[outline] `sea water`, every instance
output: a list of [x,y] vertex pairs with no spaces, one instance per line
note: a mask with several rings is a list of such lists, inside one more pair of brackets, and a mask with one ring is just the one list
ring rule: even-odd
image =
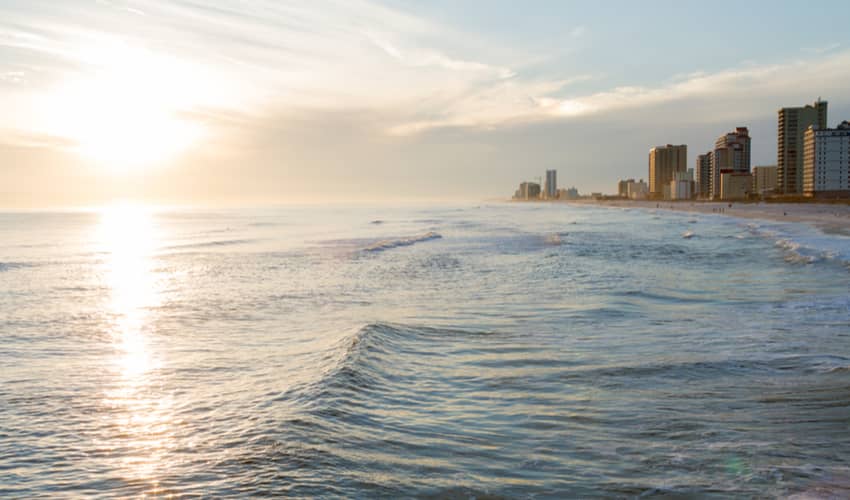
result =
[[850,239],[799,225],[649,210],[506,203],[475,206],[346,206],[235,210],[152,210],[129,206],[93,211],[0,213],[0,497],[185,495],[214,497],[264,495],[314,497],[566,497],[847,495],[850,487]]

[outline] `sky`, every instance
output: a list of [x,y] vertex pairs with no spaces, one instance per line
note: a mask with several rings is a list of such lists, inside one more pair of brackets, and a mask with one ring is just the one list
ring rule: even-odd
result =
[[750,127],[754,166],[776,163],[776,113],[779,107],[804,105],[820,97],[828,101],[830,127],[850,117],[850,2],[738,2],[656,1],[634,2],[387,0],[304,1],[120,0],[0,0],[0,207],[92,206],[121,200],[180,205],[310,203],[387,200],[478,200],[510,197],[519,182],[543,176],[546,169],[557,169],[560,186],[615,193],[618,178],[647,177],[647,150],[662,143],[688,144],[688,164],[712,146],[716,137],[738,126]]

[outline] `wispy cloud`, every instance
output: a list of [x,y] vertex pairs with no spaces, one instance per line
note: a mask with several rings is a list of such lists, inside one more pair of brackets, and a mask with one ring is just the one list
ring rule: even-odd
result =
[[[71,0],[60,5],[35,1],[13,5],[0,21],[0,74],[6,83],[27,81],[31,100],[48,99],[71,82],[79,86],[106,73],[122,72],[123,78],[157,87],[157,99],[167,99],[177,112],[199,108],[221,108],[248,112],[271,108],[335,110],[340,109],[396,109],[403,103],[416,101],[437,92],[462,93],[489,83],[497,84],[517,75],[510,66],[472,58],[456,48],[465,46],[464,36],[408,14],[366,1],[332,1],[314,4],[257,0],[216,6],[191,2],[172,3],[159,0],[91,3]],[[0,95],[0,103],[19,98],[15,94]]]
[[74,145],[73,141],[61,136],[54,136],[46,134],[29,133],[25,133],[14,130],[0,131],[0,144],[25,148],[46,148],[63,150],[72,148]]
[[811,47],[801,49],[805,52],[813,54],[821,54],[837,50],[841,47],[841,44],[836,42],[837,43],[831,43],[823,46],[817,47]]
[[405,108],[414,119],[389,127],[388,132],[394,135],[407,135],[441,127],[474,127],[485,128],[508,124],[524,123],[551,119],[548,109],[558,100],[546,96],[555,95],[574,84],[592,79],[593,75],[580,75],[572,78],[557,80],[524,80],[517,78],[499,81],[486,81],[455,92],[440,92],[418,102],[410,102]]
[[[428,102],[428,108],[441,110],[429,119],[412,121],[390,128],[390,133],[405,134],[420,132],[431,128],[464,126],[477,127],[490,127],[507,124],[576,119],[609,113],[647,108],[675,102],[683,103],[682,112],[695,109],[685,103],[710,101],[715,103],[702,113],[701,118],[710,119],[716,115],[759,116],[776,110],[763,104],[773,99],[794,98],[803,89],[814,89],[827,95],[841,90],[850,77],[850,50],[816,58],[771,65],[747,65],[711,73],[699,72],[675,76],[668,81],[655,86],[636,85],[622,86],[587,94],[576,94],[568,98],[555,97],[568,89],[569,84],[592,78],[587,75],[564,81],[523,81],[519,78],[506,82],[495,82],[441,103]],[[723,106],[734,101],[734,106]]]
[[[527,62],[538,60],[540,54],[524,54],[514,47],[502,47],[490,40],[475,40],[444,25],[366,0],[335,0],[319,3],[254,0],[216,5],[191,1],[134,0],[91,3],[74,0],[60,3],[35,1],[13,4],[0,21],[0,104],[15,109],[32,102],[37,111],[54,102],[61,89],[103,80],[103,74],[119,72],[119,77],[105,80],[130,83],[110,97],[118,104],[140,92],[163,103],[169,112],[208,125],[200,116],[217,109],[224,115],[255,116],[269,110],[336,112],[367,110],[386,119],[382,130],[392,135],[409,135],[440,127],[494,127],[509,124],[572,119],[690,99],[743,95],[785,95],[811,83],[815,73],[820,88],[838,87],[850,79],[850,52],[840,52],[838,43],[812,51],[811,59],[766,66],[752,65],[710,73],[688,73],[658,84],[622,85],[583,94],[581,84],[595,77],[588,74],[563,75],[556,69],[532,75],[526,73]],[[567,31],[572,40],[586,36],[588,29],[582,24]],[[32,133],[52,133],[32,119],[26,123]],[[0,127],[21,128],[23,123],[6,118]]]
[[0,74],[0,82],[3,82],[11,84],[20,84],[25,82],[24,75],[25,75],[23,71],[7,71]]
[[758,113],[756,107],[764,108],[762,102],[770,98],[796,94],[802,88],[812,88],[813,79],[817,81],[816,90],[823,91],[840,89],[850,76],[850,50],[829,57],[794,61],[783,64],[765,65],[751,65],[739,68],[732,68],[713,73],[697,72],[655,87],[639,86],[624,86],[588,95],[564,99],[545,99],[541,101],[545,109],[555,117],[574,117],[656,105],[690,99],[713,98],[717,104],[724,101],[736,101],[738,111],[744,113]]

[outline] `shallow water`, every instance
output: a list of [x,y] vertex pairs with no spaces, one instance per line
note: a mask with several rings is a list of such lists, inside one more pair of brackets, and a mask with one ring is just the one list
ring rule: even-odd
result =
[[540,204],[501,204],[477,207],[345,207],[226,211],[147,211],[129,208],[100,213],[4,213],[0,218],[0,493],[12,497],[163,494],[217,496],[227,495],[496,497],[777,496],[810,493],[850,495],[850,239],[794,224],[764,223],[715,216]]

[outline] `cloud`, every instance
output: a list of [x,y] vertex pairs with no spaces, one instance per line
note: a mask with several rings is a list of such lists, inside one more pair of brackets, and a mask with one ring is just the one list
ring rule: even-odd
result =
[[546,108],[555,117],[574,117],[656,105],[690,99],[704,99],[708,98],[726,100],[749,101],[750,105],[742,107],[740,111],[750,113],[763,106],[763,102],[769,98],[795,94],[805,88],[811,88],[818,92],[840,88],[850,77],[850,50],[830,57],[797,61],[781,64],[731,68],[711,74],[700,72],[694,73],[682,79],[654,87],[640,86],[622,86],[609,90],[562,100],[546,100]]
[[821,54],[839,49],[841,46],[841,44],[836,42],[837,43],[831,43],[820,47],[804,48],[802,50],[809,53],[816,54]]
[[505,80],[483,82],[457,92],[445,92],[416,103],[411,102],[404,108],[414,115],[415,119],[391,126],[387,131],[393,135],[408,135],[439,127],[470,127],[485,128],[508,124],[526,123],[550,119],[545,109],[555,100],[541,96],[553,95],[575,83],[592,79],[592,75],[581,75],[570,79],[526,81],[516,78]]
[[60,150],[71,150],[77,146],[76,142],[64,137],[44,134],[20,132],[15,130],[0,131],[0,144],[7,146],[25,148],[46,148]]
[[365,34],[375,45],[392,58],[404,66],[412,68],[421,68],[434,67],[459,72],[477,73],[484,75],[489,75],[494,78],[503,79],[510,78],[516,75],[514,71],[506,67],[495,66],[478,62],[452,58],[436,50],[424,48],[412,48],[404,50],[372,33]]
[[20,84],[25,82],[25,73],[22,71],[8,71],[0,73],[0,82],[12,84]]
[[[516,72],[507,64],[496,64],[470,56],[478,53],[465,36],[423,19],[367,1],[354,0],[317,3],[249,1],[216,6],[187,2],[178,3],[153,0],[142,4],[110,2],[90,3],[72,0],[58,4],[36,1],[11,5],[0,21],[0,72],[3,82],[14,83],[35,73],[40,77],[27,87],[29,101],[49,100],[69,85],[80,86],[106,78],[146,82],[158,89],[157,99],[166,101],[176,111],[190,111],[194,108],[216,108],[249,113],[275,108],[330,110],[361,109],[391,109],[441,93],[467,93],[470,89],[515,78]],[[17,101],[18,95],[0,94],[0,104]],[[139,22],[139,13],[144,12],[145,22]],[[16,125],[7,121],[0,127]]]
[[[494,83],[441,105],[442,113],[429,120],[416,120],[391,127],[389,131],[395,134],[418,133],[432,128],[465,126],[484,127],[585,118],[609,113],[643,109],[674,103],[683,103],[682,112],[694,109],[695,103],[710,101],[711,105],[701,108],[700,119],[707,120],[721,116],[762,116],[776,110],[765,102],[784,99],[798,99],[802,88],[823,94],[842,93],[846,81],[850,80],[850,50],[818,58],[806,59],[771,65],[750,65],[723,70],[714,73],[694,72],[687,75],[676,75],[670,81],[654,86],[626,85],[592,93],[564,98],[555,97],[569,83],[591,78],[586,76],[566,81],[531,81],[512,80],[509,85]],[[723,106],[733,101],[735,106]]]
[[[834,45],[812,51],[813,57],[774,65],[746,65],[712,73],[692,72],[656,84],[618,85],[587,93],[579,83],[604,79],[587,73],[564,74],[554,67],[531,74],[529,61],[538,61],[540,55],[474,38],[438,23],[366,0],[332,0],[321,3],[248,1],[214,6],[198,2],[101,2],[94,5],[75,0],[60,3],[31,1],[10,9],[0,22],[0,54],[7,63],[0,68],[0,104],[17,111],[7,116],[22,116],[21,102],[49,102],[67,86],[104,81],[104,74],[118,74],[117,80],[136,82],[130,89],[152,88],[167,110],[211,128],[230,124],[215,117],[238,117],[248,129],[249,119],[273,111],[330,113],[367,111],[385,121],[378,129],[391,136],[408,136],[443,127],[488,129],[530,123],[567,121],[678,102],[712,99],[735,100],[740,113],[752,112],[765,96],[792,96],[802,88],[815,88],[826,96],[832,89],[841,89],[850,76],[850,53]],[[586,36],[588,27],[579,24],[568,31],[571,40]],[[53,133],[29,118],[27,133]],[[15,119],[6,118],[0,128],[22,127]],[[25,87],[29,95],[8,91],[9,87]],[[133,98],[119,93],[116,100]]]

